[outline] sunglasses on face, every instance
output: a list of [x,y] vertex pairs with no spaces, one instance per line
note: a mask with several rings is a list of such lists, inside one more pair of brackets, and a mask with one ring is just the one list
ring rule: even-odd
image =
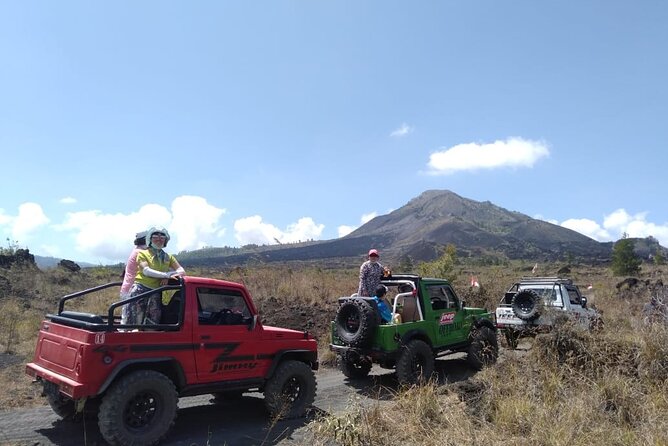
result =
[[166,235],[161,233],[156,233],[151,236],[151,238],[166,238]]

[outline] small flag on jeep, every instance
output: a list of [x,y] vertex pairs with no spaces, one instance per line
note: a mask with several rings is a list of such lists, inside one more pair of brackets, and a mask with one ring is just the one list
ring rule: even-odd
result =
[[535,274],[536,270],[537,270],[538,264],[536,263],[532,269],[532,274]]

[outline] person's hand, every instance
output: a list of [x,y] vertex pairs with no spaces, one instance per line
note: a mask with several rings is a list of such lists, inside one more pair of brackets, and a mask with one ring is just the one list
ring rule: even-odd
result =
[[160,282],[160,286],[164,286],[168,284],[168,280],[170,279],[161,279]]

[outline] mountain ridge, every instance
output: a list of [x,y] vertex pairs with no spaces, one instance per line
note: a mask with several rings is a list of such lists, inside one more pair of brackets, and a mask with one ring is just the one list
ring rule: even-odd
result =
[[[439,257],[448,244],[454,245],[460,258],[477,258],[483,261],[496,262],[505,259],[522,259],[539,262],[554,261],[584,261],[595,265],[611,261],[613,242],[599,242],[575,231],[542,220],[534,219],[520,212],[507,210],[488,201],[477,201],[465,198],[449,190],[427,190],[392,212],[378,216],[342,238],[277,245],[247,245],[241,248],[213,247],[177,253],[178,260],[185,265],[233,267],[255,262],[325,262],[328,267],[357,265],[370,248],[380,249],[385,262],[395,264],[405,261],[429,261]],[[636,254],[643,259],[649,259],[658,252],[668,259],[668,250],[660,245],[654,237],[634,239]],[[55,266],[60,259],[35,257],[38,266]]]
[[610,261],[612,250],[612,242],[601,243],[575,231],[547,222],[535,219],[516,211],[510,211],[487,201],[480,202],[462,197],[450,190],[429,190],[410,200],[403,206],[387,214],[376,217],[342,238],[289,245],[254,246],[250,251],[215,257],[200,258],[188,252],[178,254],[181,261],[198,264],[239,264],[253,260],[262,262],[281,261],[303,261],[339,258],[342,262],[352,259],[357,263],[371,247],[381,250],[384,259],[397,261],[408,258],[412,260],[427,261],[437,258],[445,245],[451,244],[455,246],[459,255],[463,257],[487,256],[511,259],[550,260],[580,259],[596,263]]

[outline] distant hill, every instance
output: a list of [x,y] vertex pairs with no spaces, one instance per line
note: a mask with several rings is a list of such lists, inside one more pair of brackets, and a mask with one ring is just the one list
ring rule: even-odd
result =
[[[61,258],[49,257],[34,255],[34,260],[37,267],[43,270],[56,267],[62,259]],[[90,267],[97,266],[86,262],[76,262],[79,266],[84,267]]]
[[[611,242],[601,243],[570,229],[532,218],[519,212],[506,210],[487,201],[480,202],[464,198],[448,190],[431,190],[423,193],[395,211],[375,218],[348,235],[339,239],[287,245],[257,246],[232,251],[213,248],[179,254],[179,259],[185,263],[196,265],[237,265],[252,261],[268,262],[275,261],[302,261],[326,259],[330,262],[358,262],[371,247],[381,249],[382,258],[395,262],[408,257],[413,260],[431,260],[439,256],[444,246],[453,244],[461,257],[482,257],[516,259],[526,259],[538,261],[578,259],[594,263],[610,261],[613,246]],[[651,250],[657,247],[647,245],[645,250]]]
[[603,244],[572,230],[540,220],[534,219],[524,214],[499,207],[488,201],[480,202],[464,198],[450,191],[432,190],[427,191],[392,213],[378,217],[351,233],[348,237],[365,237],[383,234],[385,249],[396,253],[404,252],[416,258],[428,258],[443,245],[453,244],[463,256],[502,255],[511,259],[556,259],[568,257],[585,258],[592,260],[604,260],[610,258],[611,247]]
[[40,255],[34,255],[35,264],[41,269],[45,269],[52,268],[58,265],[61,259],[59,258],[39,256]]

